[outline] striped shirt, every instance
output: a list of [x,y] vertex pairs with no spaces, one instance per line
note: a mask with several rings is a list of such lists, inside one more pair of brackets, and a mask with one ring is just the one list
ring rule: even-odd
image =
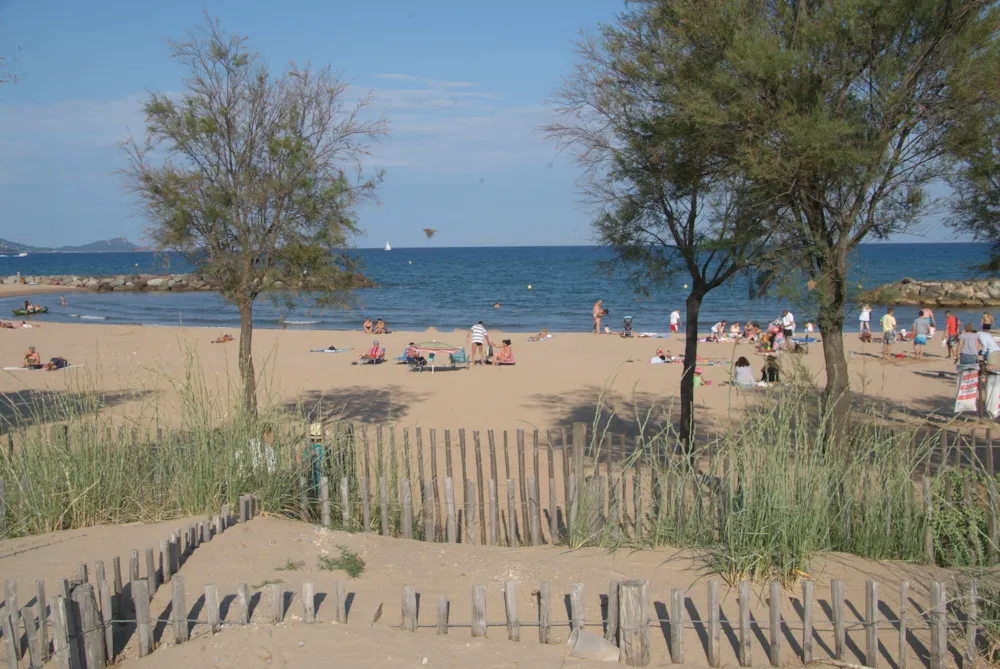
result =
[[482,344],[486,342],[487,332],[486,328],[481,324],[478,323],[471,328],[471,339],[473,344]]

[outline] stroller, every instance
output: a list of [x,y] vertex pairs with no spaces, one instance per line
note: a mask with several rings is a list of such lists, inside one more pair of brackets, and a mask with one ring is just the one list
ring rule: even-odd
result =
[[622,338],[631,338],[634,336],[631,316],[624,316],[623,329],[621,335]]

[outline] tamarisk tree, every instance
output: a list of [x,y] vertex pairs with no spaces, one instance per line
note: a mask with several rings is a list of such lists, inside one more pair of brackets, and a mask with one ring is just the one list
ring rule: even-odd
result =
[[720,58],[708,50],[715,32],[724,26],[710,26],[705,29],[706,52],[678,49],[683,28],[652,3],[639,3],[610,26],[604,26],[598,36],[580,43],[581,61],[556,98],[557,117],[546,129],[549,135],[571,151],[584,170],[580,185],[597,212],[594,225],[600,241],[616,252],[612,266],[624,271],[640,293],[670,283],[679,275],[687,277],[685,359],[680,389],[679,440],[690,448],[694,422],[694,385],[697,362],[699,311],[706,295],[764,260],[772,243],[775,212],[739,166],[734,140],[726,132],[699,122],[703,107],[714,105],[713,97],[725,94],[710,88]]
[[362,163],[372,142],[387,132],[384,120],[366,120],[362,115],[371,98],[349,101],[347,85],[330,70],[295,67],[276,75],[269,71],[258,54],[247,49],[246,39],[225,34],[219,25],[208,19],[205,28],[189,31],[183,40],[169,42],[171,55],[187,69],[183,92],[176,96],[152,93],[145,102],[146,132],[145,142],[128,141],[125,146],[130,162],[124,173],[151,224],[148,234],[159,249],[179,253],[240,312],[239,364],[244,410],[256,415],[256,377],[252,356],[253,310],[256,299],[266,290],[290,303],[298,297],[320,307],[344,303],[355,276],[354,265],[346,251],[357,231],[356,204],[372,197],[382,174],[365,177]]

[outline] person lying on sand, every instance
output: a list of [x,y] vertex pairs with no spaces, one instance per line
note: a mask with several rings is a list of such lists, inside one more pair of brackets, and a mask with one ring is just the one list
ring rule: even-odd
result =
[[29,346],[28,351],[25,355],[23,360],[22,367],[30,369],[37,369],[41,367],[40,357],[34,346]]
[[529,338],[529,341],[535,342],[543,340],[549,338],[548,331],[547,333],[547,328],[542,328],[539,333]]
[[385,350],[379,346],[379,340],[374,340],[373,345],[367,352],[360,355],[359,359],[363,361],[374,362],[384,359],[385,354]]
[[30,324],[23,320],[22,321],[19,327],[25,329],[30,329],[34,327],[42,328],[42,324]]
[[373,328],[371,319],[366,317],[366,318],[363,324],[363,331],[368,334],[373,334]]
[[497,366],[513,362],[514,356],[511,346],[511,339],[504,339],[499,349],[494,352],[493,361],[492,365]]
[[234,338],[229,334],[227,333],[222,336],[212,340],[211,343],[215,344],[226,343],[234,341]]
[[68,367],[70,364],[65,358],[59,357],[53,357],[42,367],[43,371],[51,371]]
[[7,329],[15,329],[15,326],[13,322],[11,322],[7,321],[7,322],[0,320],[0,328]]

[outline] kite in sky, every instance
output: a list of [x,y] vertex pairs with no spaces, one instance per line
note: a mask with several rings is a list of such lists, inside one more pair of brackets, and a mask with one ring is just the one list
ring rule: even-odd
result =
[[437,231],[438,230],[428,228],[424,228],[423,231],[426,235],[428,239],[432,238],[433,236]]

